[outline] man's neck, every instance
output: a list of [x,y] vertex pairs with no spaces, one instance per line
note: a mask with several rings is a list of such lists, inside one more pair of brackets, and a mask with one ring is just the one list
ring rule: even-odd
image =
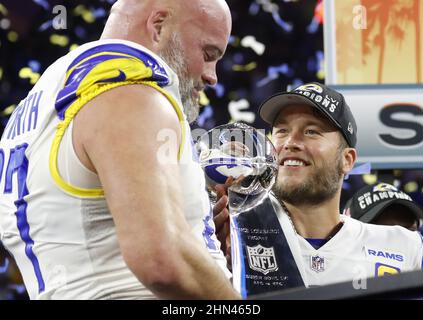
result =
[[335,234],[339,229],[340,220],[339,201],[339,196],[335,196],[335,197],[317,205],[305,205],[295,206],[286,202],[284,203],[297,233],[305,238],[324,239],[329,238]]

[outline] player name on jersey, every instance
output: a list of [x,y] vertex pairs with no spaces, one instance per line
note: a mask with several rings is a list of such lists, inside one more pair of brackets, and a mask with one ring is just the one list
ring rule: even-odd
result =
[[3,137],[5,137],[12,140],[16,137],[33,130],[37,127],[38,114],[38,110],[41,97],[42,97],[43,91],[39,91],[29,95],[26,99],[22,100],[18,107],[14,111],[4,131]]

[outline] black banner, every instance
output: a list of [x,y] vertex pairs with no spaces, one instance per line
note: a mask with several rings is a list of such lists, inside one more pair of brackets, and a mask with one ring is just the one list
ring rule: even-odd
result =
[[233,269],[238,268],[239,273],[234,272],[234,276],[240,276],[240,290],[243,297],[249,297],[256,294],[265,293],[278,290],[297,287],[304,287],[304,284],[290,248],[275,212],[279,209],[274,207],[271,200],[267,197],[261,204],[250,210],[235,216],[231,216],[232,222],[232,232],[236,231],[238,246],[233,246],[232,250],[237,250],[242,251],[237,253],[240,265],[234,265]]

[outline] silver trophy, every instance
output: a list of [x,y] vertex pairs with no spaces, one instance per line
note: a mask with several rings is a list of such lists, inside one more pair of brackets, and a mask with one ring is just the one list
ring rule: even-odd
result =
[[275,181],[278,170],[278,165],[276,152],[271,142],[266,136],[264,132],[242,123],[234,123],[223,125],[212,129],[197,139],[196,147],[199,155],[200,163],[205,173],[208,190],[212,199],[215,197],[214,188],[216,184],[224,184],[230,176],[234,181],[228,189],[229,205],[230,215],[235,216],[243,212],[246,212],[260,204],[267,196]]
[[224,184],[231,176],[233,180],[228,189],[231,241],[231,254],[233,281],[233,285],[241,294],[243,298],[269,291],[282,289],[287,287],[301,285],[301,280],[293,258],[278,220],[276,212],[269,198],[269,192],[275,182],[278,171],[278,160],[276,152],[270,140],[266,137],[265,132],[241,123],[235,123],[217,127],[200,136],[197,140],[196,147],[199,154],[200,163],[204,171],[208,189],[212,202],[216,197],[215,188],[216,184]]

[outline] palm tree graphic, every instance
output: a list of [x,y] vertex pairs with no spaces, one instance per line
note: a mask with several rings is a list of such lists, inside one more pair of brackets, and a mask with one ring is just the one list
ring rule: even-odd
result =
[[361,4],[367,9],[367,24],[368,28],[363,30],[362,37],[362,55],[365,63],[365,57],[370,54],[371,48],[375,46],[379,47],[379,53],[377,79],[377,83],[382,83],[386,44],[386,35],[391,35],[394,40],[401,46],[405,36],[405,28],[408,23],[414,23],[415,27],[416,45],[416,75],[417,83],[422,82],[421,71],[421,43],[420,39],[421,35],[420,22],[420,0],[361,0]]

